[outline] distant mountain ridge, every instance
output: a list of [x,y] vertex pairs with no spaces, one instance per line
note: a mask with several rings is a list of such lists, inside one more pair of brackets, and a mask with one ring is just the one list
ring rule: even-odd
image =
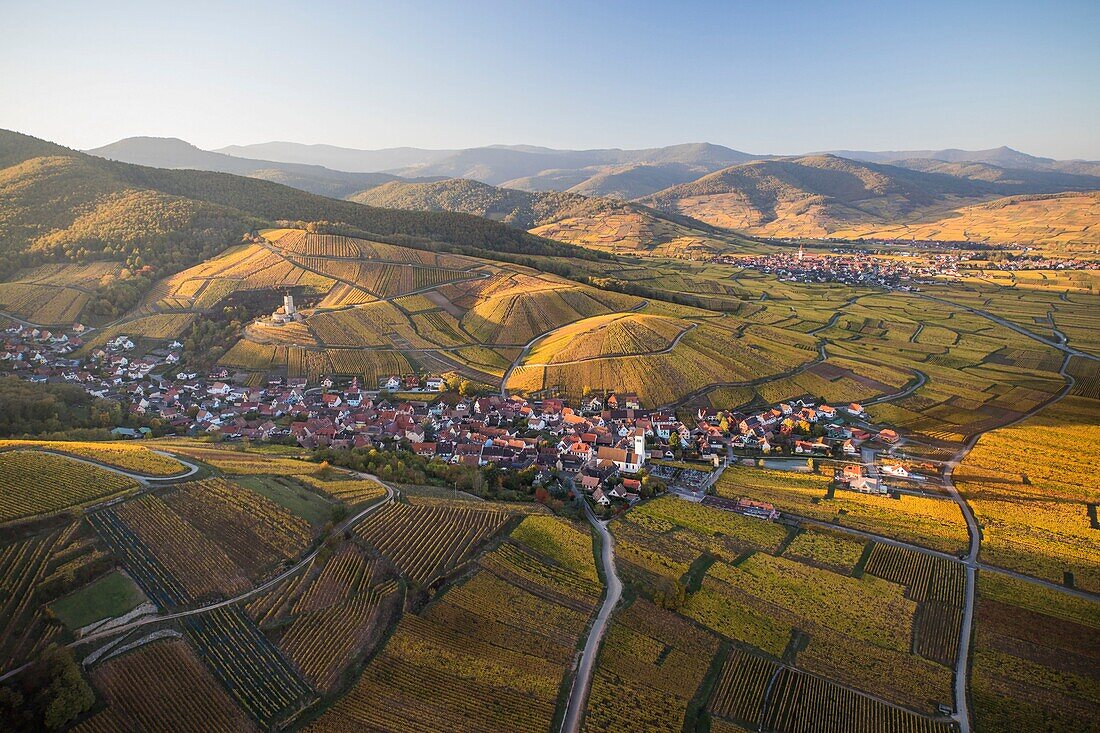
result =
[[755,161],[730,167],[639,200],[661,211],[681,214],[713,225],[770,236],[829,236],[833,231],[869,224],[898,223],[946,213],[959,206],[1019,194],[1039,194],[1100,189],[1100,177],[1005,169],[987,164],[920,160],[910,163],[913,167],[865,162],[827,154]]
[[985,163],[1004,168],[1038,171],[1057,171],[1074,174],[1100,176],[1100,161],[1072,160],[1058,160],[1030,155],[1006,146],[984,150],[943,149],[939,150],[883,151],[834,150],[827,153],[841,157],[868,162],[898,164],[905,161],[918,160],[935,160],[950,163]]
[[320,166],[236,157],[222,153],[203,150],[179,138],[131,137],[86,152],[91,155],[121,162],[167,169],[192,169],[228,173],[272,181],[317,194],[338,198],[342,198],[369,187],[397,179],[394,175],[383,173],[354,173],[334,170]]
[[259,226],[281,220],[330,223],[373,236],[398,239],[413,246],[433,246],[493,257],[496,253],[583,256],[587,253],[478,217],[454,213],[406,211],[376,208],[348,201],[324,197],[267,181],[220,172],[155,168],[105,159],[15,132],[0,129],[0,196],[5,214],[0,219],[0,273],[50,261],[86,261],[92,259],[125,260],[130,267],[150,266],[159,272],[190,264],[240,240],[241,235]]

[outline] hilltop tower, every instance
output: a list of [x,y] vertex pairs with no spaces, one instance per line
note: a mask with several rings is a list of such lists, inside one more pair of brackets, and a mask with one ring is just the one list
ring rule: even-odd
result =
[[294,295],[288,293],[283,296],[283,306],[285,315],[292,318],[296,313],[293,296]]

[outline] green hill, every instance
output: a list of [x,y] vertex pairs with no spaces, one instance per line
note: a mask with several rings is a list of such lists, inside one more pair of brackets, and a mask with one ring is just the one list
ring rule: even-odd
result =
[[729,239],[709,226],[682,216],[659,212],[641,205],[604,197],[589,197],[567,192],[533,192],[493,186],[468,179],[453,179],[431,183],[413,184],[393,182],[353,195],[352,200],[375,206],[422,211],[456,211],[496,220],[555,240],[609,252],[658,254],[679,256],[728,251],[733,246]]
[[223,173],[151,168],[103,159],[14,132],[0,132],[0,281],[25,268],[52,262],[111,261],[125,266],[94,291],[93,307],[100,316],[110,316],[130,308],[154,280],[201,261],[240,241],[251,230],[283,221],[315,223],[321,227],[426,249],[453,251],[493,258],[512,258],[525,256],[596,257],[595,253],[542,238],[479,217],[453,213],[412,212],[377,208],[315,195],[270,182]]

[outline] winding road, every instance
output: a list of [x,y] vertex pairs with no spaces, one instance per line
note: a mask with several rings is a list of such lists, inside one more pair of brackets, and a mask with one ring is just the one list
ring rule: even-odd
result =
[[601,536],[601,557],[606,586],[606,591],[601,608],[589,631],[576,671],[561,729],[562,733],[578,733],[590,691],[597,656],[609,619],[622,594],[622,584],[615,567],[614,556],[614,539],[604,522],[597,519],[587,501],[578,495],[577,501],[583,504],[588,520]]

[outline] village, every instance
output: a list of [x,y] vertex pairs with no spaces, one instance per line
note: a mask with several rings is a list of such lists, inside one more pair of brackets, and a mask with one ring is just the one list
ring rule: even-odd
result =
[[519,472],[534,467],[536,484],[561,480],[610,512],[665,490],[687,499],[771,521],[780,516],[770,504],[714,498],[709,490],[724,468],[735,463],[765,463],[784,470],[820,470],[818,463],[831,465],[837,489],[880,495],[891,494],[890,480],[911,478],[903,465],[878,464],[877,451],[888,451],[900,441],[896,431],[871,427],[860,404],[833,407],[807,396],[749,412],[698,408],[688,414],[645,410],[634,393],[591,395],[573,406],[558,398],[530,400],[518,395],[458,395],[441,375],[391,375],[368,387],[353,379],[322,378],[311,384],[307,378],[270,374],[257,386],[245,385],[220,366],[204,374],[178,369],[183,346],[177,340],[160,343],[140,354],[134,340],[120,334],[78,358],[87,330],[78,325],[67,331],[50,331],[16,323],[5,328],[0,346],[0,370],[37,383],[77,384],[92,396],[124,403],[140,427],[117,426],[110,431],[115,438],[144,438],[156,433],[203,437],[219,441],[274,442],[314,449],[408,450],[422,458],[472,468],[490,466]]
[[[829,255],[807,253],[799,241],[796,253],[779,253],[714,257],[715,262],[747,268],[774,275],[785,281],[803,283],[839,283],[854,286],[876,287],[906,291],[919,290],[919,286],[967,277],[980,270],[1012,271],[1043,270],[1094,269],[1100,265],[1072,258],[1051,258],[1025,254],[1005,259],[986,260],[982,254],[973,252],[891,252],[885,257],[880,249],[834,247]],[[912,246],[912,242],[870,240],[859,244],[901,245]],[[793,247],[795,240],[774,240]],[[925,242],[925,246],[949,244]]]

